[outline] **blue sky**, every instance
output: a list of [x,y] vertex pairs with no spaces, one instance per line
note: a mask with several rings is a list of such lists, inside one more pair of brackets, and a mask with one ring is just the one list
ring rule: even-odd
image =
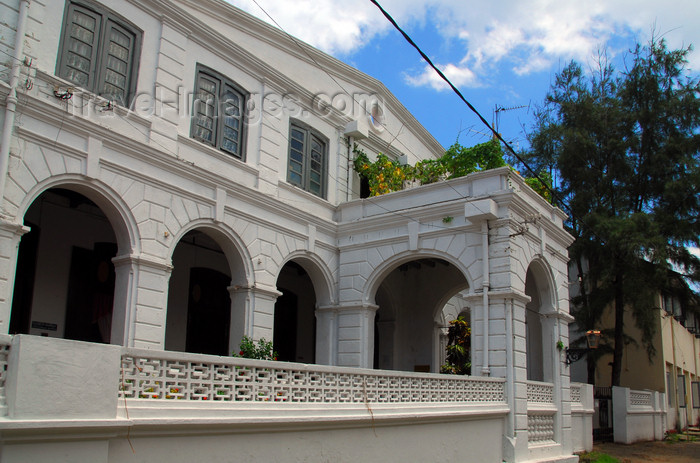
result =
[[[604,49],[619,68],[623,67],[622,56],[637,41],[646,42],[653,32],[664,37],[672,49],[696,43],[688,67],[696,73],[700,68],[700,2],[696,0],[673,0],[662,2],[647,0],[499,0],[495,1],[415,0],[384,0],[381,4],[443,71],[488,121],[492,123],[495,106],[506,108],[526,107],[499,112],[499,132],[517,148],[526,145],[525,133],[531,129],[534,106],[541,104],[557,71],[573,59],[587,66],[592,65],[597,52]],[[486,140],[487,129],[453,92],[445,88],[416,52],[400,35],[369,0],[227,0],[233,4],[272,24],[263,9],[287,32],[382,81],[445,148],[457,139],[467,147]]]

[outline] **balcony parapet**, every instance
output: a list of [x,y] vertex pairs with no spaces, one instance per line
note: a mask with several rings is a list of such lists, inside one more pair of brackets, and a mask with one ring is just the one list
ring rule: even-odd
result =
[[505,395],[505,381],[499,378],[485,378],[391,371],[387,371],[256,360],[128,348],[123,351],[119,392],[120,416],[152,424],[176,419],[180,422],[195,423],[199,421],[235,423],[272,422],[332,422],[362,420],[433,419],[439,416],[443,419],[486,416],[503,416],[509,411]]

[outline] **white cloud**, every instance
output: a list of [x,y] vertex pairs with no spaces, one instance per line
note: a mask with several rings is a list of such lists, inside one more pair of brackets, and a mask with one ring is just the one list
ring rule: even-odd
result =
[[[663,34],[671,47],[678,47],[694,43],[700,47],[700,3],[695,0],[670,0],[661,4],[656,0],[590,0],[582,3],[569,0],[503,0],[496,2],[481,2],[458,0],[385,0],[382,4],[407,31],[427,23],[434,24],[451,50],[459,47],[460,53],[435,58],[444,71],[457,85],[472,86],[483,85],[495,68],[505,66],[520,76],[546,69],[557,63],[574,59],[584,63],[614,38],[635,39],[645,43],[654,26],[658,35]],[[372,39],[389,31],[392,27],[371,2],[349,2],[342,0],[256,0],[287,32],[331,54],[347,55],[371,43]],[[445,87],[438,78],[425,70],[414,75],[406,75],[406,81],[412,85],[425,85],[439,90]],[[271,23],[253,0],[229,0],[234,4]],[[691,55],[691,68],[700,69],[700,50]],[[438,46],[427,53],[440,53],[442,47]]]
[[[476,75],[473,71],[466,67],[460,67],[453,64],[448,64],[444,66],[437,64],[436,65],[451,82],[459,88],[464,86],[469,87],[478,86],[478,80]],[[407,83],[413,86],[423,86],[427,85],[439,91],[449,89],[448,84],[430,67],[426,65],[420,74],[413,76],[409,74],[405,74],[405,79]]]
[[[278,25],[286,32],[330,54],[347,54],[367,45],[376,36],[384,33],[392,28],[391,24],[384,18],[376,7],[368,1],[350,2],[339,0],[297,0],[293,2],[286,0],[226,0],[232,4],[248,12],[273,25]],[[420,20],[427,5],[421,0],[385,2],[397,12],[396,21],[416,22]]]

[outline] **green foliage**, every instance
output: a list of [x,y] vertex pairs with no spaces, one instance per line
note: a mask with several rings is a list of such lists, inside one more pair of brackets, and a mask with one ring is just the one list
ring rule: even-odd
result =
[[665,432],[664,441],[669,444],[675,444],[681,442],[693,442],[698,441],[696,437],[688,433],[680,433],[673,429],[674,430],[669,430]]
[[497,139],[491,139],[490,141],[467,148],[457,143],[453,144],[440,159],[440,162],[444,167],[449,179],[461,177],[477,171],[487,170],[505,166],[506,164],[503,158],[503,153],[500,144]]
[[386,155],[380,153],[375,162],[371,162],[365,153],[355,146],[353,151],[356,155],[354,162],[354,169],[361,175],[369,179],[370,195],[375,196],[403,189],[403,183],[407,176],[407,166],[400,165],[395,161],[390,160]]
[[552,197],[551,193],[552,187],[552,175],[548,172],[540,172],[537,177],[524,177],[525,183],[537,193],[549,202],[552,203]]
[[429,184],[445,179],[450,179],[464,176],[474,172],[501,167],[506,165],[499,142],[494,139],[487,142],[468,148],[455,143],[439,159],[418,161],[415,166],[403,165],[391,160],[385,155],[380,153],[375,161],[371,162],[366,154],[355,146],[353,151],[356,155],[353,165],[356,172],[369,180],[370,196],[375,196],[403,189],[405,181],[411,182],[415,181],[421,184]]
[[471,360],[470,343],[471,329],[468,322],[461,315],[458,318],[450,322],[448,330],[448,344],[446,348],[446,363],[440,367],[440,373],[452,374],[469,375],[471,371]]
[[618,459],[606,454],[598,452],[585,452],[579,456],[579,463],[621,463]]
[[267,360],[277,360],[277,354],[273,349],[273,343],[262,338],[258,340],[257,345],[253,339],[246,335],[242,339],[239,345],[240,350],[238,354],[234,353],[232,356],[252,359]]
[[642,331],[641,341],[650,358],[656,353],[653,344],[655,295],[672,288],[669,277],[671,268],[679,269],[689,280],[700,281],[700,260],[688,251],[688,246],[700,246],[700,194],[700,134],[700,86],[685,68],[690,49],[668,50],[664,41],[652,40],[647,46],[638,45],[628,58],[629,66],[624,72],[617,72],[601,54],[598,68],[587,76],[579,64],[572,62],[557,75],[544,104],[537,112],[537,123],[530,137],[531,151],[526,154],[527,162],[543,172],[555,172],[558,194],[572,214],[566,226],[576,239],[569,251],[580,277],[572,312],[581,331],[597,328],[606,307],[615,307],[615,328],[611,331],[603,330],[602,349],[589,357],[589,382],[596,357],[607,350],[613,352],[612,385],[619,385],[624,345],[629,342],[622,323],[623,312],[630,311],[638,328]]

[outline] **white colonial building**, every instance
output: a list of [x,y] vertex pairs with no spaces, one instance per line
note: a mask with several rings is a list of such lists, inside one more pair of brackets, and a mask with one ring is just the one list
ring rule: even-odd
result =
[[[378,81],[219,0],[10,0],[0,3],[0,117],[3,123],[0,157],[0,325],[2,352],[0,462],[99,462],[282,461],[577,461],[572,452],[590,447],[591,388],[572,384],[558,341],[568,345],[567,247],[572,239],[562,228],[563,214],[529,189],[514,171],[504,168],[361,200],[363,184],[351,167],[354,143],[373,157],[380,153],[411,163],[441,155],[444,149]],[[437,375],[444,356],[444,325],[462,312],[472,325],[472,377]],[[243,335],[275,341],[279,363],[231,357]]]

